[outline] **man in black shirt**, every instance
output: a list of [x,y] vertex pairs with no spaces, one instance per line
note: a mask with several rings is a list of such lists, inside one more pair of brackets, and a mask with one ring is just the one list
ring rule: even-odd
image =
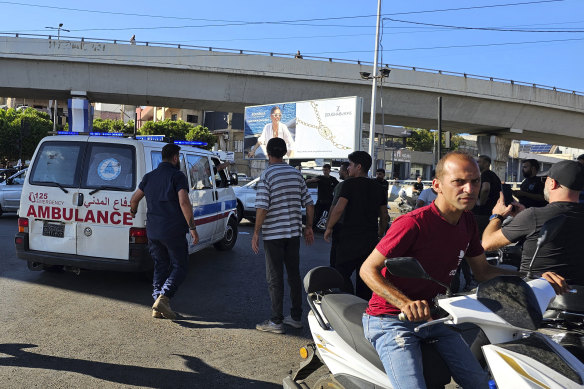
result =
[[130,211],[133,216],[137,213],[137,209],[140,201],[145,195],[147,206],[147,230],[149,251],[154,261],[153,290],[154,305],[152,307],[152,317],[157,318],[175,319],[176,315],[170,307],[170,300],[186,277],[188,262],[188,245],[186,237],[187,231],[191,234],[194,244],[198,243],[199,239],[196,229],[191,201],[188,196],[189,186],[186,176],[179,170],[179,155],[180,147],[174,144],[167,144],[162,149],[162,161],[157,168],[145,175],[131,199],[130,206]]
[[501,188],[501,181],[497,175],[490,169],[491,159],[488,155],[480,155],[477,162],[481,173],[481,185],[477,204],[473,209],[473,213],[479,229],[479,234],[482,234],[489,221],[491,214],[493,208],[497,202]]
[[328,212],[331,206],[333,198],[333,193],[334,189],[338,183],[338,180],[334,177],[330,175],[331,168],[330,164],[324,164],[322,170],[324,174],[307,180],[306,183],[317,183],[317,190],[318,196],[315,208],[315,215],[313,223],[313,228],[315,228],[323,214],[324,210]]
[[376,169],[376,177],[375,179],[378,184],[382,186],[387,202],[389,184],[387,180],[385,180],[385,169],[381,168]]
[[[562,161],[553,165],[548,174],[544,187],[544,195],[549,204],[543,207],[533,207],[526,210],[520,203],[514,203],[516,210],[510,205],[505,207],[502,193],[494,208],[490,221],[482,236],[482,244],[485,250],[494,250],[525,238],[520,271],[527,272],[529,264],[535,252],[537,241],[541,227],[545,222],[559,215],[566,215],[566,228],[562,228],[553,240],[541,247],[535,260],[532,270],[535,274],[552,271],[564,277],[568,284],[584,285],[584,264],[582,257],[584,253],[581,242],[582,229],[584,225],[584,206],[578,203],[579,192],[584,188],[584,166],[574,161]],[[515,216],[510,223],[502,227],[502,221],[509,215]]]
[[522,164],[522,171],[525,178],[520,187],[520,190],[513,191],[513,195],[519,199],[519,202],[527,208],[532,207],[541,207],[546,205],[547,203],[544,198],[543,194],[544,184],[540,177],[536,176],[540,169],[540,165],[538,161],[534,159],[525,159]]
[[421,192],[424,188],[424,186],[422,182],[422,179],[420,175],[417,175],[416,178],[417,182],[413,184],[413,194],[419,196]]
[[339,233],[339,239],[336,251],[336,260],[335,267],[341,274],[346,282],[342,290],[353,294],[353,285],[350,277],[356,270],[356,295],[367,300],[371,297],[371,292],[359,276],[360,266],[377,244],[380,236],[385,232],[388,220],[387,203],[381,186],[367,177],[367,173],[372,163],[371,155],[363,151],[356,151],[348,155],[349,163],[348,171],[351,178],[343,183],[337,204],[333,208],[327,224],[324,239],[329,242],[335,225],[344,214],[343,227]]

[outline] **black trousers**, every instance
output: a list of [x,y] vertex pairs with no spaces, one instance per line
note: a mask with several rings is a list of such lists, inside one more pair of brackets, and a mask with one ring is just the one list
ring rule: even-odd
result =
[[268,240],[263,240],[266,265],[266,276],[271,304],[271,321],[278,324],[283,322],[284,274],[284,266],[286,267],[287,279],[290,290],[291,308],[291,317],[295,320],[300,320],[302,313],[302,290],[299,266],[299,257],[300,237],[295,237],[291,238]]

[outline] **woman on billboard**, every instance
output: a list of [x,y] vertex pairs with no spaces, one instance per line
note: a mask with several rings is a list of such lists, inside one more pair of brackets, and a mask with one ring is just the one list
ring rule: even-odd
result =
[[270,117],[272,122],[265,125],[260,136],[257,139],[257,143],[252,147],[248,153],[248,158],[255,158],[257,149],[260,148],[263,153],[263,156],[267,158],[266,145],[271,138],[278,137],[283,139],[286,143],[287,149],[288,151],[286,155],[289,157],[294,153],[294,141],[290,132],[287,126],[281,122],[282,115],[281,110],[278,106],[274,106],[271,110]]

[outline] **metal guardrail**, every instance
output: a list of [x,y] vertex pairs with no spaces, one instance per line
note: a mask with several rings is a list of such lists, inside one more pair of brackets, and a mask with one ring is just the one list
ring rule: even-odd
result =
[[[161,42],[119,40],[115,39],[93,38],[67,36],[61,35],[60,39],[75,40],[82,42],[94,42],[118,44],[151,46],[184,49],[189,49],[206,50],[212,52],[219,52],[246,55],[254,55],[271,56],[289,58],[293,58],[298,54],[272,52],[214,47]],[[555,92],[569,93],[575,95],[584,96],[584,92],[540,84],[494,77],[485,76],[468,73],[464,73],[427,68],[402,65],[388,64],[380,64],[383,66],[391,68],[425,72],[444,75],[449,75],[475,79],[506,83],[513,85],[518,85],[551,90]],[[307,59],[323,61],[373,66],[373,62],[357,60],[328,57],[306,55],[302,55],[301,59]],[[56,36],[54,35],[0,32],[0,36],[13,36],[17,38],[47,38],[52,41]]]

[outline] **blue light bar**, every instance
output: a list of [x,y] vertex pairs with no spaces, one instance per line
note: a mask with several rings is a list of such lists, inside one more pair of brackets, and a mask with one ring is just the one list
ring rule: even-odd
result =
[[80,135],[80,132],[68,131],[58,131],[57,134],[60,135]]
[[185,145],[202,146],[207,146],[208,144],[207,142],[195,141],[182,141],[178,140],[180,141],[174,141],[174,144],[181,145]]
[[91,136],[95,136],[114,137],[122,137],[125,135],[122,133],[112,133],[106,132],[108,133],[100,132],[90,132],[89,135]]
[[140,140],[155,141],[164,141],[164,135],[138,135],[140,136],[136,136],[136,139]]

